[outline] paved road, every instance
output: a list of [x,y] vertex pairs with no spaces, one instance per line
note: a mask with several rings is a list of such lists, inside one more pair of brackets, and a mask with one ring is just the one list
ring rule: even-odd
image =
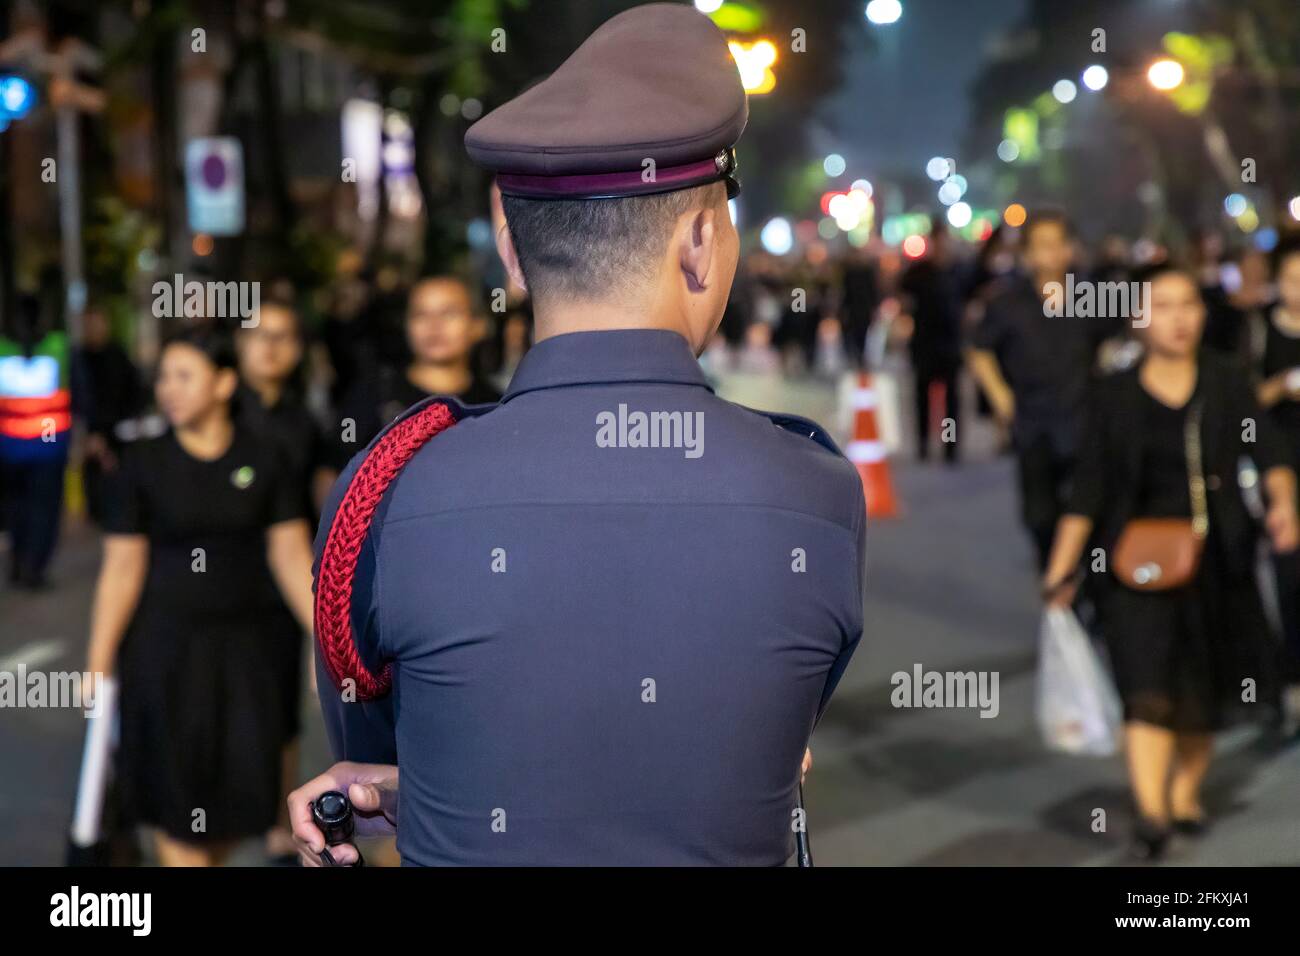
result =
[[[874,522],[868,533],[867,634],[814,740],[815,766],[805,790],[817,864],[1119,864],[1131,815],[1119,760],[1061,757],[1042,749],[1031,716],[1037,616],[1030,551],[1016,524],[1011,462],[992,453],[990,436],[973,424],[961,437],[968,460],[956,469],[894,461],[895,478],[906,512],[898,520]],[[1300,860],[1300,749],[1248,730],[1224,736],[1207,795],[1218,825],[1202,840],[1176,846],[1169,863],[1293,864]],[[71,806],[84,723],[77,711],[0,709],[0,863],[58,864]],[[58,589],[36,597],[0,591],[0,671],[18,666],[60,671],[80,667],[96,554],[92,532],[70,528],[54,569]],[[890,702],[892,674],[921,664],[925,670],[997,671],[1001,705],[996,718],[982,719],[975,710],[895,709]],[[834,392],[825,386],[748,379],[728,381],[726,395],[762,407],[783,409],[834,421]],[[327,759],[314,703],[304,700],[304,770],[322,767]],[[1106,832],[1092,832],[1096,809],[1106,810]],[[240,858],[253,863],[258,857],[252,846]]]

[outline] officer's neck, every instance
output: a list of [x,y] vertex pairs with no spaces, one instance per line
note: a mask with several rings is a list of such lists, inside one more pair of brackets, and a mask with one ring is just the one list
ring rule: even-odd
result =
[[534,342],[569,333],[639,329],[662,329],[676,332],[693,344],[693,338],[685,320],[679,312],[661,307],[659,303],[652,301],[649,307],[640,303],[634,305],[615,301],[578,301],[570,300],[556,303],[536,302],[534,313]]

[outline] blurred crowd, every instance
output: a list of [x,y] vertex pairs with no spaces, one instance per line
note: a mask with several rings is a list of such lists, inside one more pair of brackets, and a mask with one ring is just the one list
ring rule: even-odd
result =
[[[1242,675],[1258,683],[1256,701],[1280,721],[1300,719],[1300,561],[1297,557],[1295,473],[1300,452],[1300,246],[1284,240],[1269,252],[1210,232],[1197,236],[1184,263],[1156,242],[1111,236],[1085,248],[1063,212],[1045,209],[972,243],[949,234],[941,217],[907,254],[878,240],[838,253],[818,242],[781,257],[757,249],[744,259],[720,331],[701,359],[708,372],[836,379],[906,357],[914,399],[915,455],[959,463],[968,415],[988,417],[1016,462],[1023,522],[1037,553],[1045,602],[1076,609],[1106,641],[1124,707],[1141,851],[1157,857],[1171,828],[1204,826],[1199,787],[1210,761],[1211,735],[1240,711]],[[176,320],[150,369],[139,367],[111,333],[107,311],[92,295],[75,349],[61,329],[57,296],[21,296],[0,337],[0,486],[11,588],[46,589],[71,473],[90,518],[104,530],[104,555],[90,628],[89,667],[134,683],[123,719],[124,803],[158,831],[157,858],[164,863],[219,863],[232,841],[265,832],[269,854],[291,854],[279,800],[252,800],[220,817],[236,829],[195,836],[188,796],[151,777],[160,753],[181,750],[251,778],[275,778],[281,795],[295,779],[304,632],[311,630],[310,537],[332,483],[350,459],[402,410],[430,395],[452,395],[470,404],[499,401],[531,339],[527,297],[457,274],[415,277],[347,270],[326,292],[307,299],[282,280],[262,284],[256,321]],[[1132,521],[1153,517],[1203,519],[1195,575],[1182,588],[1144,593],[1115,584],[1106,565]],[[1067,296],[1088,284],[1136,283],[1143,296],[1120,310],[1074,308]],[[180,628],[209,635],[208,651],[177,659],[166,636]],[[245,709],[237,749],[211,732],[231,706]],[[209,541],[241,559],[199,569]],[[261,687],[234,689],[244,674],[269,661]],[[1195,469],[1186,442],[1199,434]]]

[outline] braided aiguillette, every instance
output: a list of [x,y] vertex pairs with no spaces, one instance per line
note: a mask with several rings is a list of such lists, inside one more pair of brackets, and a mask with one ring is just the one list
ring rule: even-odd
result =
[[448,405],[436,401],[395,425],[378,440],[356,472],[334,516],[321,557],[316,590],[314,624],[324,666],[332,681],[340,688],[348,677],[356,681],[358,700],[369,700],[384,696],[391,688],[391,667],[386,664],[377,676],[370,673],[360,659],[352,633],[351,606],[354,579],[358,558],[376,510],[387,488],[417,451],[434,436],[454,424],[457,419]]

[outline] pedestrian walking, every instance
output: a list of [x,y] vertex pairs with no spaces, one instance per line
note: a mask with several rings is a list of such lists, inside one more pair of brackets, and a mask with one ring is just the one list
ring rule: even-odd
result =
[[1059,523],[1042,587],[1050,604],[1066,607],[1072,602],[1081,564],[1093,572],[1101,623],[1125,710],[1125,752],[1138,815],[1133,850],[1145,860],[1161,856],[1170,831],[1198,834],[1208,822],[1201,789],[1211,762],[1214,732],[1251,710],[1272,670],[1268,629],[1254,575],[1256,531],[1236,481],[1239,457],[1254,459],[1268,500],[1267,530],[1276,551],[1294,550],[1298,542],[1294,470],[1239,366],[1200,345],[1206,311],[1194,274],[1168,264],[1140,271],[1133,280],[1151,285],[1140,334],[1146,353],[1138,366],[1099,382],[1088,404],[1088,420],[1067,513]]
[[152,828],[158,862],[165,866],[220,864],[238,839],[264,835],[275,823],[281,798],[282,749],[285,742],[283,683],[274,648],[283,638],[274,622],[283,599],[305,631],[311,629],[310,542],[300,489],[277,446],[238,425],[230,407],[237,385],[234,350],[227,336],[215,329],[194,328],[170,340],[161,353],[155,396],[171,430],[127,448],[109,514],[91,620],[88,670],[119,677],[121,722],[118,775],[129,820]]

